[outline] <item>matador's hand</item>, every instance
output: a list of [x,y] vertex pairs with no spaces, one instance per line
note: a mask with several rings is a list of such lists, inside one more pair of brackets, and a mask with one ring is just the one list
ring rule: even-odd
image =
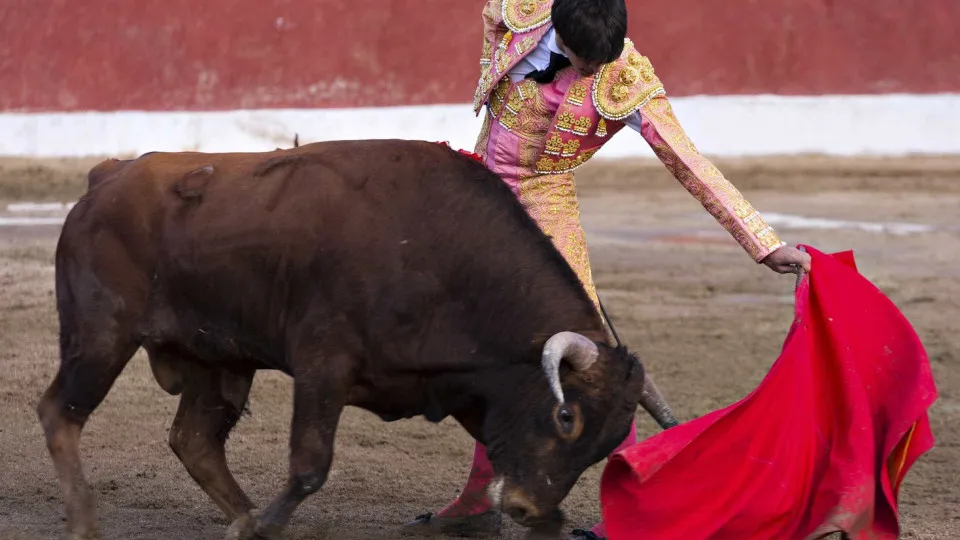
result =
[[783,246],[766,256],[761,262],[773,270],[781,274],[790,273],[797,273],[797,266],[802,267],[804,271],[809,272],[811,264],[811,255],[791,246]]

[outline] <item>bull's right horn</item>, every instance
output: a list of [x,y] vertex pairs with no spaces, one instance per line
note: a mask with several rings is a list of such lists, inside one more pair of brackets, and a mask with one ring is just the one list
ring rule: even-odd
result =
[[658,389],[650,375],[645,370],[644,379],[644,383],[640,399],[640,404],[663,429],[667,429],[679,425],[669,405]]
[[541,362],[544,373],[555,396],[560,403],[565,402],[559,376],[559,367],[562,360],[566,359],[574,370],[580,371],[588,369],[596,360],[599,354],[598,346],[586,336],[573,332],[559,332],[548,339],[544,345]]

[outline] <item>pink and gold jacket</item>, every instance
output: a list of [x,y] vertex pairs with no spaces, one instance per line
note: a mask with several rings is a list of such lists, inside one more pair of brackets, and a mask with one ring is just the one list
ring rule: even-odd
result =
[[[635,112],[641,115],[640,133],[669,171],[738,242],[756,262],[784,244],[750,204],[716,167],[700,154],[679,123],[649,59],[638,52],[628,38],[619,59],[602,66],[593,76],[582,77],[570,68],[551,87],[557,98],[548,100],[557,107],[546,107],[548,126],[538,133],[532,162],[533,174],[546,175],[567,173],[584,164],[609,140],[627,124],[622,121]],[[483,10],[484,26],[480,76],[473,103],[476,115],[488,104],[491,117],[503,129],[514,130],[524,121],[523,107],[545,108],[530,97],[538,92],[532,79],[512,84],[507,74],[539,41],[550,30],[552,0],[489,0]]]

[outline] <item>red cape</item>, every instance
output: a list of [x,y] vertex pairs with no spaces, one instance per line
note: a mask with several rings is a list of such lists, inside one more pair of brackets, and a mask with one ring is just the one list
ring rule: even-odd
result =
[[928,359],[915,331],[891,301],[858,272],[851,252],[826,255],[808,247],[813,267],[797,288],[795,317],[781,354],[757,389],[737,403],[658,434],[612,456],[601,478],[601,499],[604,522],[609,540],[806,539],[841,531],[858,540],[895,539],[899,534],[897,496],[900,484],[911,465],[934,444],[926,410],[938,398]]

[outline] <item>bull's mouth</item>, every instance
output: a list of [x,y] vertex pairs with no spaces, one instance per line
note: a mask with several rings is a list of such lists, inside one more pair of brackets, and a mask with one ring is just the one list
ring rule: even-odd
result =
[[557,507],[544,508],[536,504],[522,489],[505,487],[507,483],[503,476],[499,476],[490,484],[488,494],[495,507],[497,507],[520,526],[530,529],[530,536],[538,538],[558,538],[564,522],[563,512]]
[[533,516],[526,509],[520,508],[504,508],[505,513],[519,525],[525,527],[538,529],[548,527],[562,527],[563,521],[562,513],[559,509],[555,509],[549,512],[546,516],[542,515]]
[[543,516],[533,517],[528,514],[517,516],[510,510],[506,510],[507,514],[519,525],[528,529],[527,539],[558,539],[563,538],[562,531],[565,520],[562,511],[556,508]]

